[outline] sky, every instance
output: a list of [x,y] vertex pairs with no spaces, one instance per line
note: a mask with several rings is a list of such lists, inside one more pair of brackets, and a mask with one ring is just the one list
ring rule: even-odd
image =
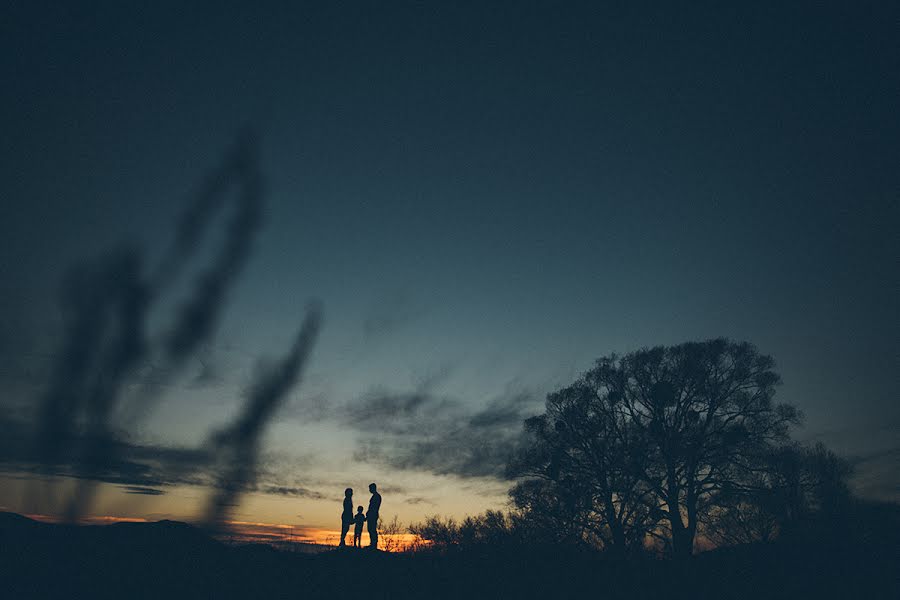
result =
[[196,277],[236,235],[248,243],[227,275],[209,334],[172,371],[152,360],[137,365],[121,396],[153,395],[153,407],[128,421],[117,408],[112,423],[138,472],[102,476],[85,517],[197,519],[210,495],[210,456],[196,450],[235,420],[262,375],[289,352],[312,300],[321,307],[322,324],[268,424],[253,434],[261,476],[232,513],[233,520],[295,525],[311,532],[335,528],[344,487],[354,487],[356,504],[368,503],[367,483],[377,481],[384,497],[383,513],[410,522],[436,513],[458,517],[504,506],[509,482],[502,478],[504,450],[525,417],[540,412],[544,397],[610,353],[721,336],[750,341],[775,358],[783,383],[776,398],[799,406],[806,418],[795,438],[825,443],[854,462],[856,492],[875,499],[900,501],[900,409],[897,401],[900,156],[898,13],[893,3],[646,3],[640,2],[276,3],[8,3],[0,16],[0,237],[0,398],[5,416],[0,421],[0,507],[30,514],[59,513],[57,498],[78,481],[29,474],[21,448],[65,350],[66,276],[130,245],[147,268],[161,263],[198,191],[249,130],[256,138],[261,225],[238,233],[228,227],[241,202],[232,201],[209,217],[210,227],[179,279],[153,299],[147,333],[162,337]]

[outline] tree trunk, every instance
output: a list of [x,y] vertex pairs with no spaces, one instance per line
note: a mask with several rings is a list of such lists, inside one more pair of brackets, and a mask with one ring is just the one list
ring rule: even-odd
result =
[[691,556],[693,548],[693,537],[689,529],[684,526],[680,516],[677,512],[673,514],[670,509],[669,515],[672,531],[673,554],[677,558],[685,558]]
[[613,542],[612,553],[615,558],[623,558],[626,554],[626,543],[624,531],[622,525],[619,523],[614,521],[610,523],[610,529],[612,534]]
[[626,544],[623,524],[619,520],[616,509],[610,494],[606,499],[606,514],[607,524],[610,530],[612,541],[610,549],[612,557],[619,558],[625,557],[626,552]]
[[677,482],[674,465],[669,465],[667,469],[668,483],[667,498],[668,514],[672,535],[672,539],[673,553],[676,558],[690,557],[693,549],[693,536],[689,529],[685,527],[682,519],[680,507],[680,490]]
[[687,524],[683,532],[684,539],[683,541],[685,556],[692,556],[697,524],[697,498],[692,486],[688,486],[686,501]]

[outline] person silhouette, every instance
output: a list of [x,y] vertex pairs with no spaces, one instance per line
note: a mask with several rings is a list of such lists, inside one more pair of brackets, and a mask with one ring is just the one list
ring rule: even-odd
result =
[[353,492],[352,488],[345,488],[345,497],[343,501],[343,511],[341,517],[341,537],[339,545],[342,547],[346,545],[345,539],[350,526],[354,519],[353,510],[353,503],[352,496]]
[[363,506],[358,506],[357,513],[354,518],[355,525],[354,530],[353,546],[357,548],[361,546],[361,536],[363,528],[363,523],[367,520],[363,512]]
[[378,537],[377,529],[379,512],[382,499],[381,495],[377,491],[377,487],[375,483],[369,484],[369,490],[372,494],[369,504],[368,510],[366,514],[366,518],[370,542],[369,549],[377,549]]

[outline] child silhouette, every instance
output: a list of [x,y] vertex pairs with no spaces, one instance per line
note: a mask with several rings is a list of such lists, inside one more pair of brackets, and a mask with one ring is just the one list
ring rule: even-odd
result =
[[353,545],[356,547],[361,547],[361,535],[363,528],[363,523],[365,522],[366,518],[363,512],[363,507],[359,506],[357,510],[357,514],[352,518],[355,524]]

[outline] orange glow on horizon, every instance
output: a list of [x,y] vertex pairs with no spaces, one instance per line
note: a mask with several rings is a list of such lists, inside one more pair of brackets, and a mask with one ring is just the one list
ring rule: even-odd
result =
[[[263,543],[277,545],[300,544],[319,546],[321,552],[333,547],[337,547],[340,540],[340,530],[308,526],[248,521],[226,521],[229,531],[217,536],[220,540],[243,543]],[[380,534],[379,539],[379,550],[404,551],[414,545],[418,539],[412,534],[404,533],[393,535]],[[106,515],[84,517],[79,523],[83,525],[106,525],[118,523],[148,523],[155,522],[144,518]],[[47,523],[60,523],[64,520],[59,516],[34,513],[22,515],[36,521]],[[368,546],[369,540],[368,533],[364,530],[361,541],[363,547]],[[347,537],[347,542],[352,545],[352,530]]]
[[[109,524],[123,522],[141,523],[150,522],[147,519],[138,517],[125,517],[104,515],[102,516],[91,516],[82,518],[79,523],[85,525],[92,525]],[[33,520],[46,523],[61,523],[65,520],[59,516],[34,513],[25,513],[24,516]]]
[[[340,530],[332,529],[284,524],[277,524],[257,522],[229,521],[230,533],[237,541],[280,544],[285,543],[300,543],[321,546],[325,549],[338,546],[340,539]],[[379,550],[403,551],[411,547],[417,540],[415,535],[407,533],[392,535],[380,534],[379,539]],[[362,546],[367,546],[369,542],[368,532],[364,530],[361,540]],[[352,530],[347,536],[348,545],[352,544],[353,535]],[[224,534],[222,538],[228,538],[230,534]]]

